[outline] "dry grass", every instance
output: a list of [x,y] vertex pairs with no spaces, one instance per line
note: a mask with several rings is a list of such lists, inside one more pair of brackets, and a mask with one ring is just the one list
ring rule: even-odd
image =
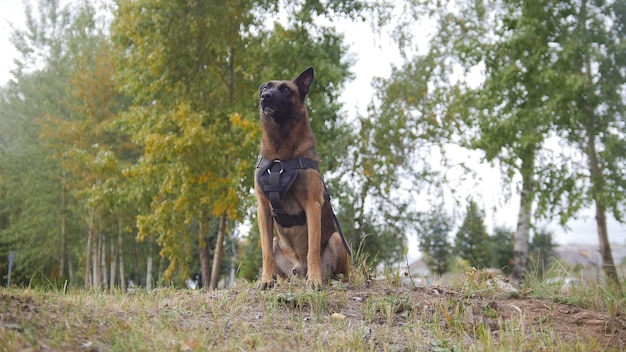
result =
[[458,287],[401,287],[394,278],[378,281],[357,278],[350,286],[337,283],[318,292],[310,291],[298,283],[278,287],[270,291],[257,291],[253,285],[241,284],[238,288],[211,292],[168,289],[112,295],[95,292],[56,292],[28,289],[0,289],[0,351],[326,351],[620,351],[626,349],[626,321],[621,307],[604,305],[582,308],[549,299],[510,295],[501,292],[478,275],[466,275]]

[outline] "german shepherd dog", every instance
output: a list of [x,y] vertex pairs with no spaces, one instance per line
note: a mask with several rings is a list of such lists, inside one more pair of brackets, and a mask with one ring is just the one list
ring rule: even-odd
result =
[[314,68],[310,67],[293,80],[276,80],[262,84],[259,89],[260,113],[262,136],[255,180],[255,191],[258,204],[257,210],[262,250],[262,273],[259,288],[263,290],[273,287],[276,278],[306,277],[307,287],[318,288],[330,278],[342,274],[345,280],[348,275],[350,250],[343,235],[335,230],[335,222],[339,226],[330,204],[329,197],[318,166],[320,160],[316,151],[316,140],[310,125],[305,99],[314,79]]

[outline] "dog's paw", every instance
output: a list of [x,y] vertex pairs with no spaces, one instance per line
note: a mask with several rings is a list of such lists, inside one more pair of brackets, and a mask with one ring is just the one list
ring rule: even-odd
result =
[[267,281],[259,282],[257,286],[259,290],[263,290],[261,291],[272,289],[275,285],[276,281],[274,280],[270,280],[272,281]]
[[323,285],[321,280],[309,280],[311,279],[307,280],[306,284],[308,288],[313,290],[316,291],[321,291]]

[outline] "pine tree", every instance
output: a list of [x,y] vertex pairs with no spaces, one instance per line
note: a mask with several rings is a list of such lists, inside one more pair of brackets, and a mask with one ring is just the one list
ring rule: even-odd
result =
[[488,239],[488,248],[489,266],[493,268],[497,268],[508,274],[512,272],[512,266],[514,262],[514,238],[513,231],[504,227],[495,227],[493,234]]
[[456,234],[455,241],[455,251],[460,258],[467,260],[470,265],[478,269],[488,267],[489,263],[488,248],[488,235],[484,223],[484,215],[474,200],[470,200],[467,206],[465,217],[461,226]]
[[430,270],[440,275],[448,271],[449,262],[452,251],[452,247],[449,242],[448,237],[452,229],[453,221],[443,210],[438,210],[427,214],[420,220],[418,232],[419,243],[419,247],[424,255],[424,259]]

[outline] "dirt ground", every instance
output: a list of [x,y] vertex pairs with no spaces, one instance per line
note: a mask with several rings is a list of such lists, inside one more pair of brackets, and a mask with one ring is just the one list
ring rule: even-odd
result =
[[[360,288],[331,289],[317,296],[279,287],[270,293],[261,293],[252,287],[209,292],[184,290],[175,290],[154,294],[122,294],[111,296],[100,293],[56,294],[14,289],[0,289],[0,351],[99,351],[169,349],[183,351],[222,350],[289,350],[288,345],[275,341],[281,328],[292,334],[307,323],[307,330],[295,337],[296,350],[323,350],[332,346],[338,350],[457,351],[465,348],[447,347],[441,343],[442,339],[458,339],[450,346],[485,346],[491,350],[510,350],[517,342],[503,342],[505,333],[522,340],[538,332],[549,335],[548,341],[560,341],[554,347],[544,344],[532,350],[571,350],[564,347],[571,343],[572,350],[626,351],[626,319],[621,311],[608,314],[542,299],[436,286],[391,286],[372,283]],[[475,336],[484,329],[492,340],[502,340],[487,343]],[[407,341],[407,331],[416,331],[416,342]],[[528,350],[537,344],[520,344],[520,351]],[[209,337],[214,330],[219,337],[219,345]],[[359,335],[356,342],[349,339],[357,330]],[[320,317],[307,319],[315,309]],[[134,341],[135,345],[123,345],[120,341]],[[322,333],[328,334],[327,340],[319,341]],[[315,300],[323,304],[315,308]],[[270,346],[268,338],[275,340]],[[338,321],[348,322],[338,325]]]
[[[503,321],[523,321],[526,326],[541,326],[554,332],[561,341],[570,341],[591,340],[603,342],[607,348],[622,351],[626,350],[626,318],[621,313],[613,317],[594,311],[541,299],[493,297],[477,294],[465,299],[459,292],[433,287],[420,287],[408,291],[412,298],[422,304],[435,306],[441,304],[443,300],[466,300],[466,304],[473,307],[474,314],[466,315],[464,319],[466,324],[476,324],[480,321],[487,324],[493,329]],[[485,306],[496,312],[495,318],[485,313]]]

